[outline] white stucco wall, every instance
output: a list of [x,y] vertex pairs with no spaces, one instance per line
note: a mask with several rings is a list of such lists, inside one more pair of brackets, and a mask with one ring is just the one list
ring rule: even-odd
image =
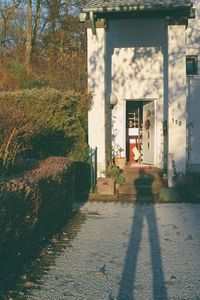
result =
[[106,34],[104,28],[97,28],[97,34],[93,36],[91,28],[87,30],[88,48],[88,89],[93,92],[93,103],[92,108],[89,112],[88,117],[88,138],[89,146],[94,149],[97,146],[98,172],[98,176],[100,176],[102,171],[106,169],[105,160],[105,62],[106,40]]
[[[186,57],[185,38],[186,34],[185,29],[185,25],[169,25],[168,28],[168,180],[169,186],[172,186],[173,184],[172,180],[174,172],[178,172],[185,173],[186,155],[186,120],[187,116],[186,107],[186,65],[185,61]],[[173,163],[175,164],[173,169]]]
[[194,5],[196,9],[196,14],[195,19],[190,19],[188,24],[187,33],[187,37],[186,41],[187,47],[186,51],[187,55],[198,55],[198,75],[192,76],[187,76],[187,108],[188,114],[187,123],[192,123],[193,127],[189,129],[189,146],[192,150],[190,159],[189,160],[189,169],[200,171],[200,111],[200,59],[199,61],[200,55],[200,1],[195,0],[197,1],[193,1]]
[[[155,165],[159,167],[163,166],[163,149],[162,122],[168,119],[168,154],[172,153],[176,162],[177,171],[185,172],[186,148],[186,123],[193,122],[191,142],[192,152],[190,164],[200,164],[200,124],[199,120],[200,110],[199,100],[200,90],[200,76],[186,77],[186,68],[185,59],[186,53],[192,55],[200,55],[200,22],[198,9],[196,20],[190,20],[187,32],[184,25],[170,25],[166,27],[163,19],[113,20],[109,22],[109,30],[107,34],[104,28],[97,28],[97,35],[92,35],[92,31],[88,28],[88,69],[89,77],[88,81],[89,89],[94,92],[93,106],[89,114],[89,146],[98,148],[98,176],[105,167],[105,104],[114,94],[119,101],[112,111],[113,130],[116,135],[115,143],[124,149],[122,156],[126,154],[126,100],[155,100],[156,116],[155,131]],[[172,170],[169,159],[168,173],[172,175]]]
[[112,61],[107,63],[111,68],[110,76],[112,81],[107,80],[111,86],[109,91],[118,97],[118,103],[113,110],[113,129],[116,135],[116,144],[120,145],[124,150],[121,156],[125,156],[126,142],[126,126],[125,122],[126,110],[126,100],[146,100],[153,99],[156,103],[156,134],[157,138],[154,146],[156,154],[155,159],[155,164],[161,167],[161,152],[163,148],[162,131],[162,122],[164,118],[164,56],[166,45],[166,33],[163,20],[147,20],[138,19],[134,20],[123,20],[111,21],[109,25],[109,31],[107,34],[107,44],[109,56],[106,59]]

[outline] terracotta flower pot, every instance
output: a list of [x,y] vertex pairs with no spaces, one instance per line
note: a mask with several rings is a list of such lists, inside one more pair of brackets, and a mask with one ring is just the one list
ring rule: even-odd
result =
[[97,189],[99,194],[104,195],[114,195],[115,193],[115,183],[113,179],[111,178],[98,178],[97,183]]

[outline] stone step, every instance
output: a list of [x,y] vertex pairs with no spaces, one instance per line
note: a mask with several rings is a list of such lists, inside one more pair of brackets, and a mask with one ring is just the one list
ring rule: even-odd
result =
[[[119,194],[136,195],[138,194],[138,191],[136,189],[129,187],[124,187],[126,188],[121,188],[118,190]],[[150,190],[151,189],[146,189],[146,191],[144,190],[139,192],[140,194],[145,195],[152,194],[156,194],[160,192],[161,188],[162,187],[157,187],[159,188],[154,188]]]
[[162,188],[166,186],[166,184],[163,180],[163,173],[161,169],[154,168],[150,169],[146,169],[124,169],[121,175],[125,177],[125,182],[120,186],[118,190],[119,194],[128,195],[135,195],[139,194],[142,195],[154,194],[158,194]]
[[143,182],[143,183],[141,182],[140,184],[136,181],[138,179],[133,180],[129,181],[131,180],[127,180],[125,177],[125,181],[123,185],[127,185],[136,187],[139,184],[140,189],[141,188],[149,187],[158,186],[163,186],[163,181],[162,181],[159,179],[152,182]]
[[126,202],[128,201],[138,203],[154,203],[158,201],[159,201],[159,192],[158,194],[154,194],[150,196],[143,196],[142,198],[138,198],[137,195],[127,194],[120,194],[118,195],[118,199],[121,201],[126,201]]

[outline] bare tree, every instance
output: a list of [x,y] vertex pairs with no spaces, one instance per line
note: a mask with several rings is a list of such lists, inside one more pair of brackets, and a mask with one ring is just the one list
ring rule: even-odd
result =
[[27,87],[39,87],[48,85],[60,89],[67,89],[84,90],[87,84],[86,61],[86,38],[84,26],[79,22],[78,13],[79,12],[84,0],[0,0],[0,49],[6,47],[9,51],[7,56],[1,56],[0,65],[0,78],[6,79],[0,81],[0,89],[11,89]]
[[32,11],[31,0],[27,0],[27,24],[26,41],[26,47],[25,60],[27,75],[29,76],[31,72],[31,60],[32,42]]
[[41,6],[41,0],[37,0],[36,3],[36,12],[34,26],[33,30],[32,43],[32,51],[36,50],[35,49],[35,47],[37,39],[37,35],[39,27],[40,20]]
[[12,5],[8,5],[10,4],[5,2],[5,3],[4,7],[0,7],[0,15],[2,22],[1,42],[0,46],[2,50],[3,49],[5,48],[6,37],[8,28],[11,20],[14,14],[15,10],[18,6],[19,4],[19,0],[16,4],[15,0],[12,0]]

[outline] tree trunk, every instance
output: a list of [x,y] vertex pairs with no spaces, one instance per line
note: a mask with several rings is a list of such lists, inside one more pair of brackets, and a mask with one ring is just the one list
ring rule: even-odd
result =
[[16,8],[18,7],[18,3],[16,6],[15,1],[16,0],[13,0],[13,6],[9,7],[3,10],[4,9],[0,9],[0,14],[2,21],[2,25],[1,40],[1,44],[0,48],[3,49],[5,48],[5,44],[7,31],[8,27],[13,16]]
[[40,18],[40,6],[41,0],[37,0],[36,5],[36,14],[35,23],[33,31],[32,46],[32,53],[35,49],[35,47],[37,38],[37,34],[39,26]]
[[1,40],[1,49],[3,50],[5,47],[6,31],[6,22],[4,18],[2,24]]
[[32,42],[32,13],[31,0],[27,0],[27,28],[26,43],[26,47],[25,60],[27,75],[29,76],[31,72],[31,60]]

